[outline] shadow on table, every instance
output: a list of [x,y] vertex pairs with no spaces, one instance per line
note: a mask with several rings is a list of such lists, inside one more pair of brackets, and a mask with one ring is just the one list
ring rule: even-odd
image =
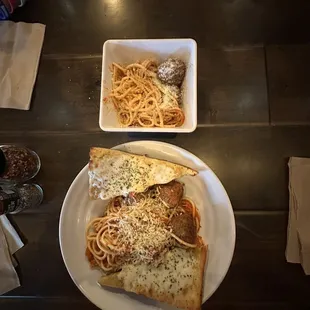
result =
[[125,295],[134,300],[147,306],[151,306],[157,308],[160,306],[160,309],[167,310],[177,310],[177,308],[164,304],[137,294],[129,292],[125,292],[124,290],[116,288],[104,287],[104,289],[113,293]]
[[176,133],[128,133],[128,137],[133,140],[160,140],[171,139],[175,139],[177,135]]

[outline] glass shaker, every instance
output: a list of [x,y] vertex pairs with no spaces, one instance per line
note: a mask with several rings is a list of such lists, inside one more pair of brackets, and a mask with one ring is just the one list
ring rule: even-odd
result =
[[41,203],[43,199],[43,190],[39,185],[35,184],[22,184],[11,188],[4,189],[0,189],[0,215],[9,213],[10,214],[15,214],[22,211],[26,209],[38,207]]
[[32,178],[37,174],[40,169],[41,163],[38,155],[33,151],[25,147],[16,145],[0,145],[0,184],[13,184],[22,183],[27,181]]

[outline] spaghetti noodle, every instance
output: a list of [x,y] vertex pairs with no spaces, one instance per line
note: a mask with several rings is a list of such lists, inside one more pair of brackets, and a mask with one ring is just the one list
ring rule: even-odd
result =
[[112,90],[108,98],[112,101],[117,114],[118,119],[121,125],[126,127],[130,126],[149,127],[176,127],[180,126],[184,123],[185,117],[183,110],[179,106],[178,99],[178,95],[173,88],[163,84],[156,78],[157,64],[151,60],[146,60],[141,63],[134,63],[124,67],[116,63],[112,63]]
[[136,195],[130,203],[124,197],[117,197],[111,200],[107,207],[105,216],[93,219],[87,226],[86,233],[87,248],[86,253],[90,261],[93,266],[99,266],[104,272],[113,272],[121,269],[122,265],[129,262],[136,264],[143,262],[148,263],[159,263],[165,252],[170,248],[178,245],[184,247],[192,248],[196,247],[198,243],[194,244],[190,244],[184,241],[174,234],[169,224],[169,220],[174,216],[186,212],[191,213],[196,223],[197,233],[200,226],[200,217],[193,202],[186,198],[181,200],[180,205],[174,208],[169,208],[160,198],[156,189]]

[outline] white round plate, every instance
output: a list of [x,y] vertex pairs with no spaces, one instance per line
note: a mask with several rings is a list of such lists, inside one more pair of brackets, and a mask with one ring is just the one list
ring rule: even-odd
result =
[[[232,259],[235,243],[235,222],[232,207],[226,191],[220,181],[208,166],[198,158],[186,150],[170,144],[151,141],[137,141],[116,146],[115,149],[166,160],[187,166],[200,172],[194,177],[184,177],[180,179],[185,185],[185,195],[191,198],[196,204],[201,216],[201,225],[200,234],[208,245],[208,254],[204,279],[203,302],[207,300],[219,286],[227,272]],[[115,309],[129,310],[172,309],[161,303],[130,293],[119,290],[105,289],[100,287],[97,282],[101,274],[99,270],[90,269],[85,253],[86,244],[85,237],[86,224],[93,218],[101,215],[107,202],[98,200],[93,201],[88,198],[88,166],[85,166],[77,176],[71,185],[64,200],[60,217],[59,230],[60,247],[64,261],[71,278],[84,295],[99,308],[106,310]]]

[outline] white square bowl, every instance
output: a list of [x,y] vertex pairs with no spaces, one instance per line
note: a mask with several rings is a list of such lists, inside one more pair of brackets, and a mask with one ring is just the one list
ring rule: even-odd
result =
[[[193,132],[197,126],[197,45],[195,40],[191,39],[139,39],[135,40],[107,40],[103,46],[103,52],[102,73],[100,106],[99,125],[102,130],[113,132],[175,132],[186,133]],[[182,85],[183,101],[182,105],[185,115],[185,121],[183,125],[179,127],[171,128],[122,127],[119,123],[117,118],[116,113],[111,104],[104,103],[104,99],[108,96],[111,89],[111,72],[109,68],[113,62],[128,64],[149,58],[155,58],[159,63],[170,57],[175,57],[184,61],[187,68],[185,77]]]

